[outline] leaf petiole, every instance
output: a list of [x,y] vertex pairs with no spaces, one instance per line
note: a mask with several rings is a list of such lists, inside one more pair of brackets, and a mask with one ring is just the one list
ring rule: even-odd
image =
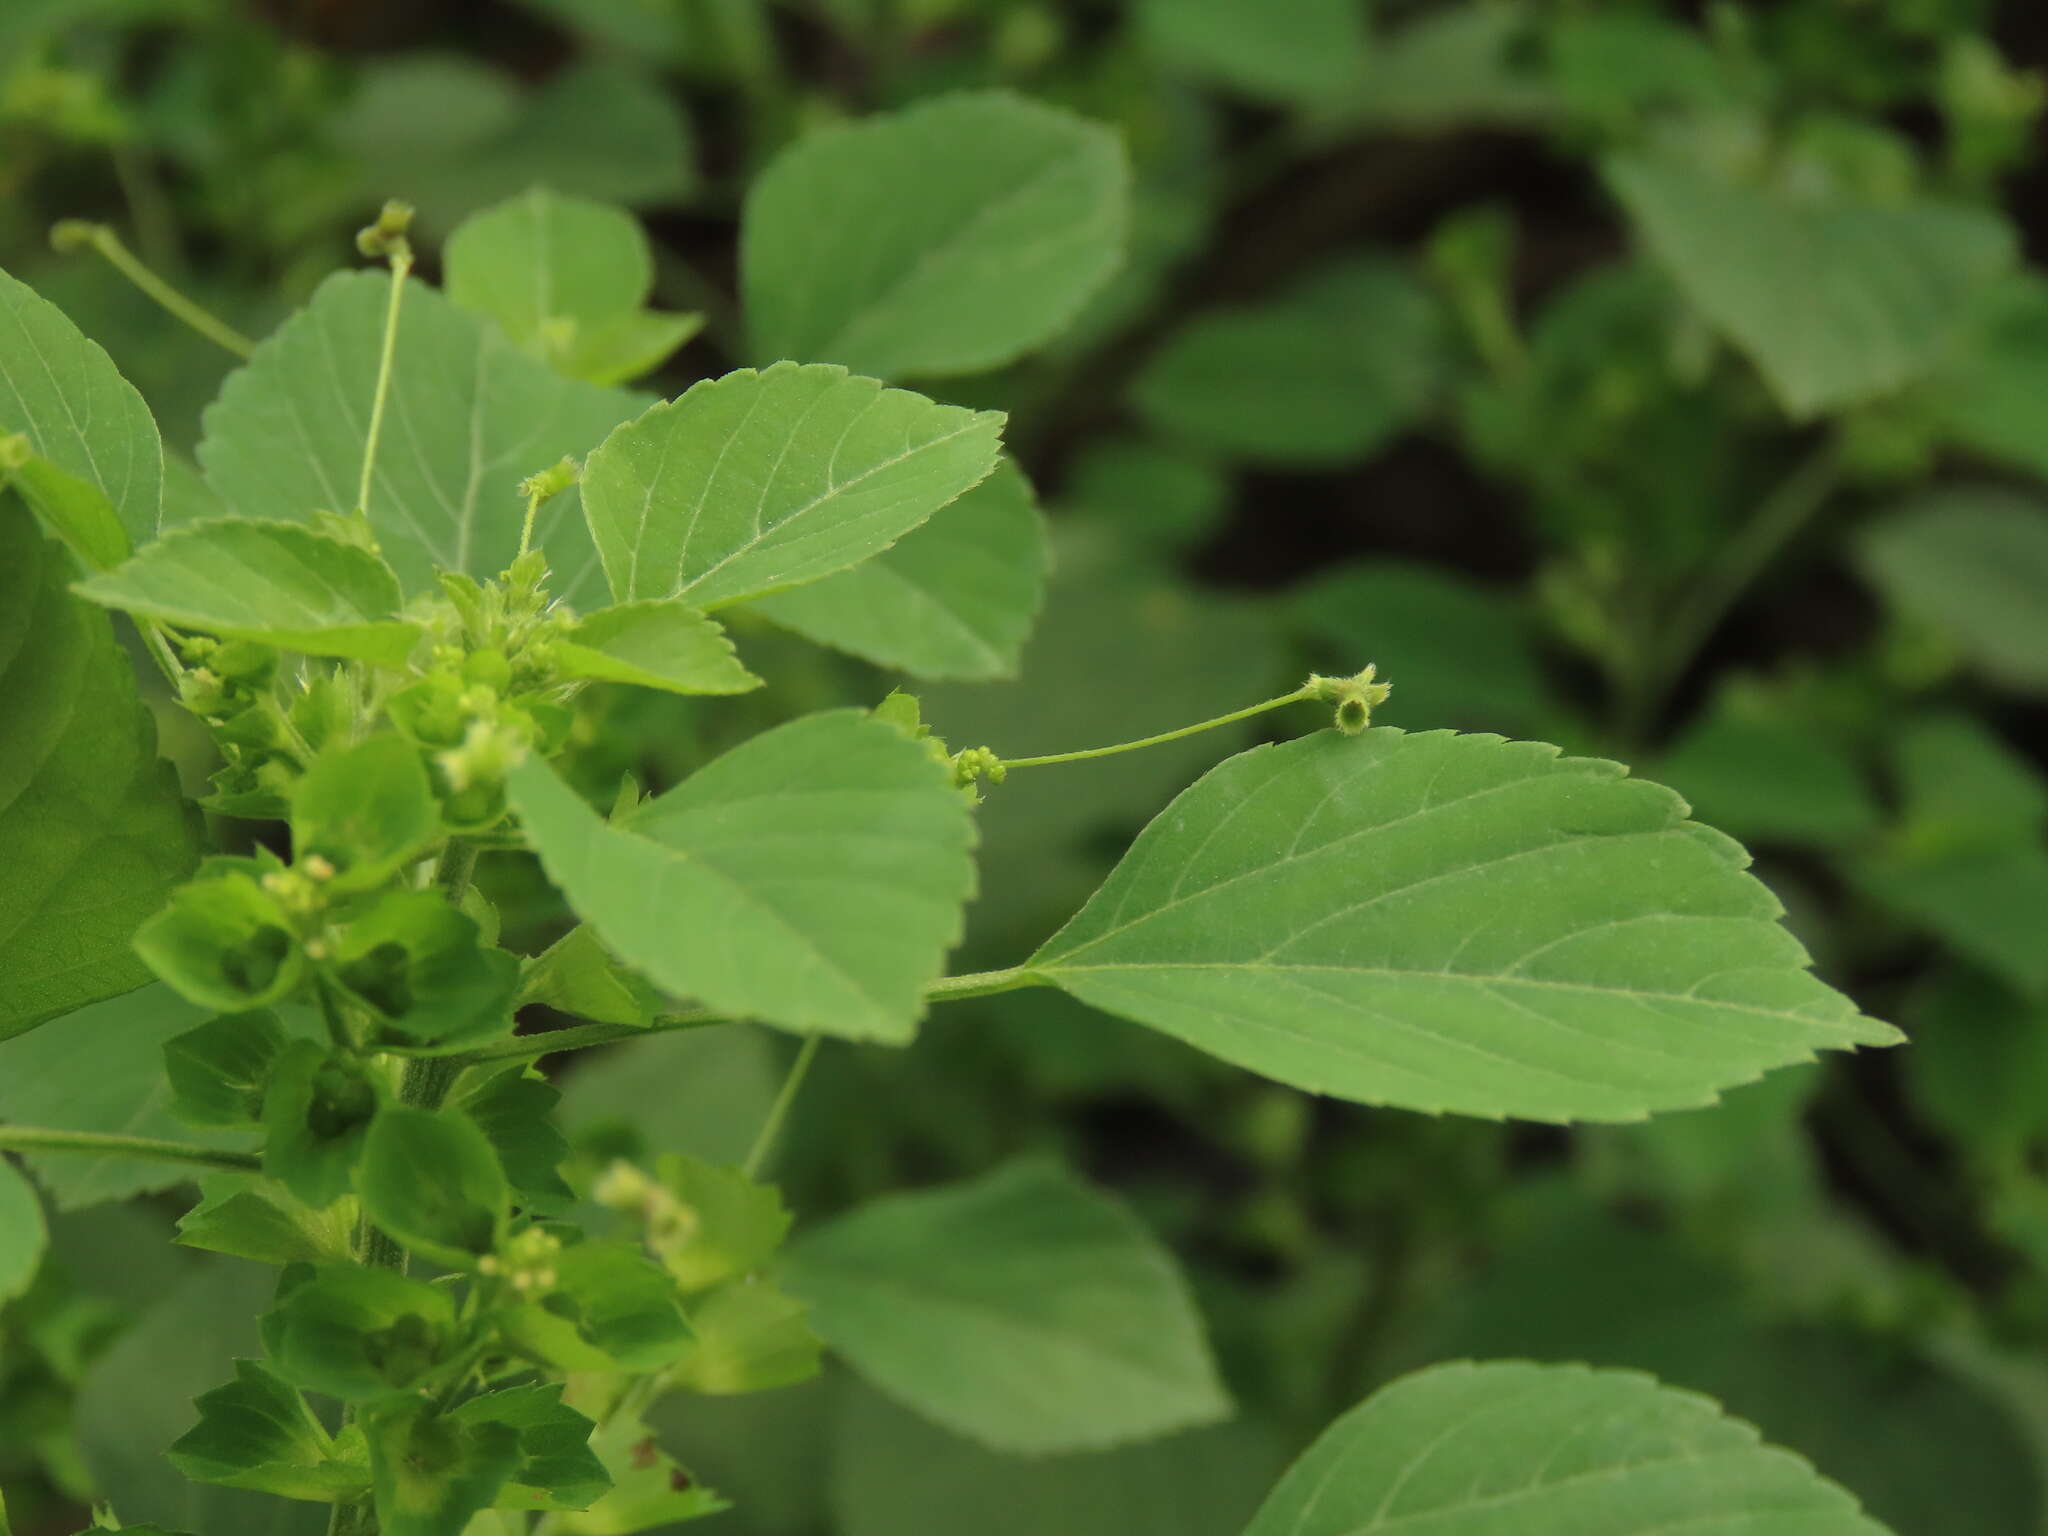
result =
[[109,1133],[96,1133],[14,1125],[0,1125],[0,1151],[69,1152],[112,1155],[147,1160],[177,1162],[238,1172],[260,1172],[261,1160],[253,1154],[153,1138]]

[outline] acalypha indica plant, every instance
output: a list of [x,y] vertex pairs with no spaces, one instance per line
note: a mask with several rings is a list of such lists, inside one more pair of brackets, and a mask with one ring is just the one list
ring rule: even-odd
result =
[[[1003,970],[947,974],[976,882],[976,806],[1011,777],[1150,744],[1033,755],[1029,743],[940,740],[910,693],[784,718],[651,797],[630,779],[588,796],[586,694],[621,686],[722,700],[765,686],[727,632],[767,623],[907,673],[945,673],[962,648],[1014,648],[1033,615],[1044,558],[1030,486],[1004,455],[1004,419],[884,383],[988,369],[1048,340],[1110,273],[1121,240],[1126,172],[1114,138],[1059,111],[1002,95],[961,95],[805,139],[766,170],[747,202],[742,255],[747,334],[760,363],[655,401],[623,387],[672,355],[696,320],[650,310],[647,241],[623,211],[541,189],[474,217],[445,242],[439,291],[416,280],[409,210],[394,203],[359,240],[371,269],[337,274],[260,346],[195,311],[190,318],[247,358],[207,413],[197,469],[166,457],[143,399],[53,305],[0,275],[0,722],[0,1073],[129,1080],[171,1103],[188,1139],[19,1121],[2,1126],[0,1280],[33,1268],[44,1230],[37,1179],[79,1155],[184,1165],[200,1183],[179,1241],[277,1266],[257,1353],[205,1395],[169,1458],[187,1479],[332,1506],[331,1532],[391,1536],[559,1536],[667,1528],[725,1507],[645,1418],[663,1394],[762,1392],[812,1375],[826,1350],[902,1405],[994,1448],[1030,1454],[1108,1446],[1222,1418],[1231,1411],[1184,1280],[1126,1208],[1048,1161],[874,1203],[800,1236],[766,1172],[821,1041],[907,1048],[932,1005],[1046,986],[1282,1083],[1371,1105],[1548,1122],[1621,1121],[1691,1105],[1816,1052],[1895,1039],[1817,978],[1740,849],[1659,786],[1542,743],[1374,725],[1389,686],[1369,665],[1195,726],[1320,706],[1324,728],[1230,757],[1166,805],[1067,925]],[[1247,1535],[1877,1531],[1851,1497],[1704,1400],[1627,1372],[1511,1362],[1443,1364],[1396,1382],[1335,1423],[1279,1483]],[[736,1019],[801,1037],[790,1078],[743,1165],[676,1156],[571,1171],[543,1057]],[[535,859],[574,923],[538,954],[505,948],[478,862]],[[211,737],[218,769],[195,807],[165,763],[114,615],[132,625],[137,660]],[[142,1061],[110,1048],[109,1008],[163,1042]],[[62,240],[119,251],[110,231],[68,227]],[[583,1022],[518,1032],[538,1005]]]

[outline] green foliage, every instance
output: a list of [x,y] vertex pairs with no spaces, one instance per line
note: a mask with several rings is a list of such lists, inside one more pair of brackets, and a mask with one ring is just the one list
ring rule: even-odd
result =
[[0,1302],[8,1301],[25,1291],[37,1272],[47,1243],[47,1230],[40,1199],[30,1181],[10,1164],[0,1162]]
[[326,1434],[298,1391],[258,1364],[247,1360],[236,1362],[237,1380],[196,1400],[201,1422],[171,1448],[167,1455],[176,1469],[192,1479],[325,1503],[357,1496],[367,1489],[370,1474],[360,1455],[349,1457]]
[[750,188],[742,229],[742,276],[752,352],[762,362],[790,359],[837,364],[885,379],[979,372],[1008,362],[1055,335],[1111,273],[1124,239],[1127,166],[1115,137],[1100,126],[1025,98],[987,92],[945,97],[908,111],[815,135],[783,153]]
[[155,758],[155,736],[107,618],[68,596],[69,564],[60,548],[40,537],[33,521],[0,502],[0,856],[9,874],[0,895],[0,1040],[141,985],[148,973],[129,949],[129,938],[190,868],[196,853],[194,831],[167,771]]
[[792,1251],[785,1276],[795,1292],[811,1302],[813,1322],[827,1342],[881,1389],[950,1428],[999,1449],[1037,1454],[1102,1447],[1211,1421],[1230,1413],[1191,1303],[1167,1256],[1125,1210],[1052,1169],[1026,1163],[960,1188],[892,1197],[807,1238]]
[[1286,0],[1268,7],[1253,8],[1223,0],[1143,0],[1138,7],[1139,26],[1149,44],[1171,59],[1185,62],[1190,69],[1257,98],[1310,103],[1331,99],[1360,80],[1370,45],[1361,10],[1340,0]]
[[780,364],[704,382],[617,430],[592,454],[583,485],[590,525],[615,599],[684,598],[707,610],[828,576],[880,552],[990,473],[998,451],[999,416],[943,406],[830,366]]
[[379,1112],[368,1133],[357,1183],[366,1216],[413,1251],[444,1265],[468,1266],[497,1246],[508,1214],[510,1189],[492,1143],[472,1121],[450,1110],[436,1113],[405,1106],[388,1106]]
[[1750,1426],[1722,1417],[1711,1401],[1661,1387],[1644,1376],[1574,1367],[1503,1364],[1442,1366],[1399,1381],[1338,1421],[1292,1468],[1247,1530],[1247,1536],[1334,1536],[1422,1523],[1456,1536],[1523,1531],[1544,1525],[1600,1536],[1650,1533],[1673,1525],[1760,1522],[1805,1536],[1880,1536],[1883,1528],[1860,1513],[1853,1498],[1790,1454],[1761,1445]]
[[1638,1118],[1652,1110],[1710,1101],[1715,1092],[1824,1048],[1880,1043],[1894,1037],[1808,973],[1804,952],[1774,923],[1780,908],[1731,841],[1687,821],[1678,797],[1599,761],[1563,757],[1544,745],[1382,728],[1356,740],[1330,733],[1242,755],[1210,773],[1156,820],[1095,897],[1027,966],[1085,1001],[1166,1030],[1239,1064],[1311,1090],[1416,1109],[1553,1120]]
[[762,683],[739,662],[732,645],[718,624],[690,605],[674,598],[614,604],[582,620],[556,644],[555,655],[564,674],[691,694],[732,694],[752,690]]
[[766,732],[705,767],[683,784],[607,826],[543,765],[530,762],[513,775],[513,797],[544,864],[606,945],[657,983],[734,1015],[852,1038],[908,1041],[923,1010],[923,990],[938,978],[972,882],[967,805],[923,750],[889,726],[850,712],[831,712]]

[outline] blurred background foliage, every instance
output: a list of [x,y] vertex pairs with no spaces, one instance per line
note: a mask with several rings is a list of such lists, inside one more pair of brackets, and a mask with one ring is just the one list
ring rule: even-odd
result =
[[[1038,991],[943,1009],[912,1052],[827,1046],[778,1171],[804,1217],[1044,1151],[1127,1197],[1188,1265],[1243,1412],[1235,1424],[1121,1452],[1014,1462],[954,1439],[848,1380],[665,1408],[670,1443],[740,1507],[701,1528],[734,1536],[940,1536],[971,1520],[989,1536],[1230,1536],[1288,1455],[1332,1415],[1402,1368],[1471,1354],[1630,1364],[1713,1394],[1849,1486],[1901,1533],[2016,1536],[2048,1529],[2048,439],[2047,10],[2027,0],[1439,0],[0,0],[0,263],[62,305],[146,393],[182,456],[232,359],[170,320],[94,256],[51,251],[54,220],[104,220],[156,269],[251,335],[266,332],[351,253],[348,234],[390,194],[416,203],[427,252],[467,214],[537,182],[634,207],[656,238],[656,302],[707,321],[652,386],[666,394],[744,361],[734,235],[749,177],[809,129],[961,87],[1007,86],[1120,128],[1136,172],[1126,264],[1050,348],[996,374],[912,382],[933,395],[1010,411],[1009,439],[1053,521],[1054,577],[1017,677],[924,688],[925,715],[953,742],[1046,753],[1159,731],[1370,660],[1397,684],[1386,722],[1530,736],[1631,762],[1748,844],[1828,976],[1913,1035],[1909,1049],[1776,1073],[1710,1111],[1580,1131],[1435,1119],[1309,1099]],[[23,1536],[59,1528],[98,1487],[141,1489],[130,1517],[241,1533],[231,1496],[183,1484],[158,1459],[260,1300],[254,1267],[167,1246],[177,1204],[92,1205],[57,1190],[54,1263],[0,1314],[0,1478]],[[1215,735],[1006,784],[985,804],[983,887],[960,968],[1010,963],[1073,909],[1148,815],[1235,743]],[[777,1086],[790,1041],[735,1026],[616,1048],[558,1071],[580,1153],[741,1152]],[[769,691],[707,706],[626,690],[592,696],[579,769],[593,792],[629,771],[660,787],[737,738],[805,708],[881,698],[893,679],[752,620],[741,642]],[[509,862],[487,874],[509,921],[543,942],[561,922],[532,874]],[[171,749],[199,750],[166,710]]]

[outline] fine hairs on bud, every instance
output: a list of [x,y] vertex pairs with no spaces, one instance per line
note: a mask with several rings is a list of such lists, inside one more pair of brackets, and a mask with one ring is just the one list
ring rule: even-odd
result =
[[1312,675],[1307,686],[1312,698],[1335,705],[1335,727],[1345,735],[1357,735],[1369,726],[1372,710],[1390,697],[1392,684],[1376,680],[1376,665],[1369,664],[1352,677],[1336,678]]

